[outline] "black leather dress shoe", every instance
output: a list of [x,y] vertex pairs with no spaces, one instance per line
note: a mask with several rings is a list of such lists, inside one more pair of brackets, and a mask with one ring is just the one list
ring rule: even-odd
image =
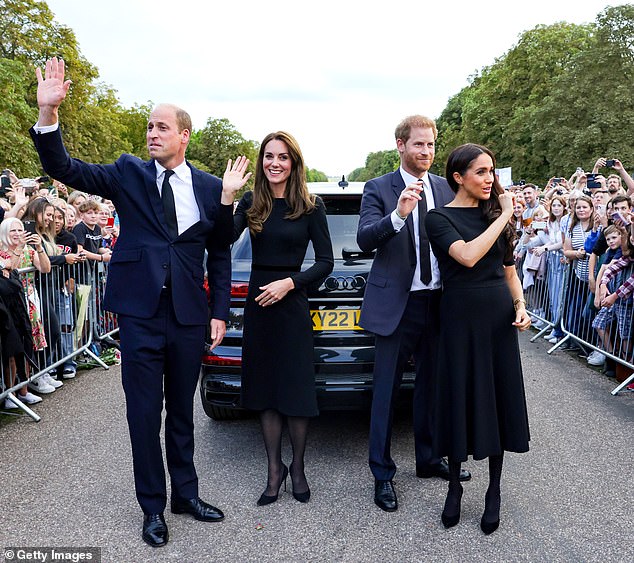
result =
[[208,522],[219,522],[224,519],[224,515],[221,510],[203,501],[198,497],[186,500],[182,499],[172,499],[171,504],[171,509],[172,513],[179,514],[186,513],[191,515],[198,520]]
[[375,491],[374,502],[378,507],[387,512],[393,512],[397,510],[398,506],[396,494],[391,480],[375,480]]
[[[449,481],[449,465],[445,459],[442,459],[437,465],[423,467],[416,465],[416,477],[423,478],[439,477]],[[462,481],[467,481],[471,479],[471,472],[461,468],[459,480]]]
[[168,529],[164,518],[163,514],[146,514],[143,521],[142,538],[146,543],[153,547],[161,547],[167,544],[169,537]]

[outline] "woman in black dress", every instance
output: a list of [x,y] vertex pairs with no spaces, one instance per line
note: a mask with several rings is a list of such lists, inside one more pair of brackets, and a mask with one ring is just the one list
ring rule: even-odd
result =
[[480,527],[486,535],[492,533],[499,526],[500,482],[504,451],[528,452],[529,429],[518,343],[517,330],[526,330],[530,325],[521,285],[514,266],[513,255],[514,226],[510,223],[513,213],[514,195],[502,189],[496,177],[494,155],[486,148],[472,143],[457,148],[449,156],[445,175],[456,196],[448,206],[428,212],[425,224],[432,248],[438,259],[443,285],[439,354],[436,387],[434,446],[437,454],[449,457],[450,479],[441,521],[445,527],[455,526],[459,522],[462,491],[459,476],[461,463],[470,455],[477,459],[489,458],[489,483]]
[[[245,228],[249,228],[252,246],[252,269],[244,315],[244,327],[242,357],[242,407],[260,411],[261,424],[268,460],[268,485],[256,504],[265,505],[276,501],[281,486],[290,471],[294,499],[306,503],[310,497],[310,490],[304,472],[304,458],[309,418],[318,415],[314,378],[312,325],[306,291],[307,286],[320,283],[333,269],[333,255],[323,202],[308,192],[303,157],[296,141],[289,133],[277,132],[268,135],[261,144],[256,167],[254,190],[245,194],[239,203],[234,216],[235,240]],[[283,463],[281,455],[282,428],[286,417],[294,458],[288,469]],[[309,241],[314,245],[315,263],[302,273],[301,268]]]

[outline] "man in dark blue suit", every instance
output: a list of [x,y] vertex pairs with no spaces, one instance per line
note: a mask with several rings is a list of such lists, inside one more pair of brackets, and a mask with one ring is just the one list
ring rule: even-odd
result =
[[[94,165],[70,158],[63,145],[58,123],[58,109],[67,94],[71,81],[64,81],[64,63],[54,58],[46,63],[45,78],[37,68],[39,120],[30,132],[44,168],[50,176],[75,189],[99,195],[114,202],[121,221],[121,230],[110,264],[104,303],[105,308],[118,314],[122,356],[122,375],[133,458],[136,495],[144,514],[142,539],[156,548],[168,542],[168,532],[163,513],[167,502],[166,481],[160,437],[161,419],[164,401],[166,412],[165,437],[166,458],[171,484],[171,512],[187,513],[202,521],[221,521],[224,517],[222,511],[202,501],[198,495],[198,480],[193,461],[193,399],[197,383],[208,318],[210,313],[212,346],[218,345],[224,336],[229,307],[231,266],[229,245],[233,231],[232,204],[223,194],[223,184],[233,190],[248,179],[246,158],[240,157],[233,166],[229,164],[223,180],[202,172],[185,162],[185,153],[192,127],[189,115],[174,105],[158,105],[151,113],[147,129],[147,145],[152,160],[146,162],[125,153],[112,165]],[[210,293],[209,304],[204,287],[204,257],[207,250],[207,271]]]
[[[398,504],[392,480],[397,468],[390,453],[394,402],[407,361],[413,357],[416,371],[413,410],[417,477],[449,477],[449,469],[446,460],[433,456],[431,439],[433,379],[439,322],[440,276],[436,260],[430,249],[423,225],[426,211],[449,203],[455,197],[445,179],[428,172],[434,160],[437,131],[434,120],[416,115],[404,119],[395,130],[396,143],[400,158],[400,166],[398,170],[367,182],[363,193],[357,239],[360,248],[364,251],[377,251],[369,276],[361,311],[360,326],[376,334],[374,379],[369,442],[369,464],[375,479],[375,503],[388,513],[397,510]],[[470,474],[463,470],[461,480],[469,480]]]

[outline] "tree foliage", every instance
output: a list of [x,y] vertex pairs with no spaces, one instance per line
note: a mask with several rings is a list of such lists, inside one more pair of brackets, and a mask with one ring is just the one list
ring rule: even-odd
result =
[[188,150],[188,158],[203,163],[212,174],[222,177],[229,159],[235,160],[236,156],[245,155],[254,164],[256,160],[259,146],[255,141],[246,140],[226,118],[218,119],[209,118],[206,125],[203,129],[193,133]]
[[470,85],[451,98],[438,120],[439,136],[435,168],[440,168],[453,148],[465,142],[475,142],[489,146],[496,153],[498,166],[511,166],[515,175],[539,184],[552,176],[569,176],[579,165],[589,170],[599,156],[618,158],[631,166],[634,161],[634,68],[633,54],[634,34],[634,5],[605,8],[594,24],[582,26],[563,23],[538,27],[524,33],[515,47],[478,75],[471,78]]
[[383,175],[387,173],[395,171],[398,167],[400,162],[397,149],[393,149],[370,153],[366,158],[365,167],[356,169],[349,174],[348,180],[364,182],[372,178]]

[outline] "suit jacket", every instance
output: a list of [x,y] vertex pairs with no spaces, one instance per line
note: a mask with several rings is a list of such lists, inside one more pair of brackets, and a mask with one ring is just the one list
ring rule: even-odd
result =
[[[222,183],[220,179],[199,170],[190,165],[194,195],[200,212],[200,220],[173,240],[167,229],[163,208],[156,181],[156,167],[153,160],[145,161],[124,153],[114,164],[102,165],[90,164],[70,158],[63,144],[60,129],[50,133],[38,134],[32,128],[30,132],[44,168],[48,175],[75,189],[98,195],[113,201],[121,221],[121,230],[109,266],[104,303],[105,308],[112,312],[142,318],[151,318],[157,311],[161,293],[169,270],[173,305],[178,321],[186,325],[206,324],[210,310],[212,318],[227,320],[229,309],[231,265],[229,247],[233,230],[232,206],[220,205]],[[209,311],[204,284],[204,250],[208,252],[207,269],[210,292]]]
[[[376,249],[376,255],[373,262],[365,291],[360,319],[360,326],[379,335],[386,336],[393,333],[401,319],[406,306],[417,261],[413,222],[411,214],[407,219],[403,228],[398,233],[394,229],[390,215],[397,206],[398,199],[405,185],[399,170],[368,181],[365,186],[362,198],[357,238],[360,249],[367,252]],[[445,179],[437,175],[428,174],[436,208],[453,201],[454,194]]]

